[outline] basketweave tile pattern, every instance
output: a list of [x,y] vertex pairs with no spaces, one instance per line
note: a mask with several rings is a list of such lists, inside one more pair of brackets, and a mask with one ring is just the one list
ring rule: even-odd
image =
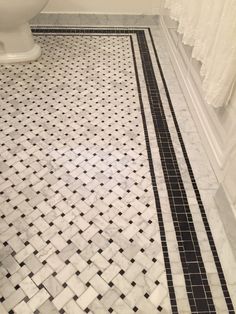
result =
[[163,262],[156,260],[158,253],[162,254],[159,242],[154,242],[158,229],[144,137],[137,95],[135,91],[135,78],[129,37],[74,36],[42,36],[37,38],[45,51],[39,62],[26,65],[8,66],[6,80],[3,86],[2,128],[1,167],[1,212],[3,220],[2,231],[2,262],[8,275],[2,290],[2,304],[7,311],[13,309],[16,313],[39,310],[45,301],[52,301],[51,310],[79,311],[96,310],[107,312],[121,309],[124,313],[135,312],[140,298],[142,308],[146,303],[153,313],[157,307],[144,296],[162,289],[160,305],[168,292],[165,282],[161,283],[152,274],[152,269],[160,274],[164,272]]
[[[0,172],[1,242],[0,257],[1,261],[0,310],[4,313],[166,313],[234,313],[226,285],[221,293],[217,270],[212,271],[218,291],[209,286],[209,276],[203,254],[199,253],[198,242],[194,237],[194,248],[188,249],[192,244],[177,227],[175,232],[169,206],[168,191],[175,191],[173,180],[169,182],[167,176],[171,175],[165,168],[161,171],[156,168],[163,166],[163,158],[171,168],[165,156],[159,154],[148,96],[149,91],[152,87],[153,77],[143,71],[142,62],[148,62],[138,50],[145,49],[145,39],[128,29],[124,31],[84,31],[72,34],[69,29],[50,32],[50,27],[46,35],[41,29],[36,39],[43,48],[44,53],[41,59],[35,63],[2,66],[0,86],[1,96]],[[150,155],[152,151],[157,178],[155,183],[150,168]],[[171,145],[163,132],[161,146],[166,150]],[[192,236],[196,236],[192,225],[191,214],[187,212]],[[194,253],[201,271],[201,277],[194,267]],[[159,196],[161,207],[165,214],[157,213]],[[187,236],[186,222],[182,221],[180,225]],[[215,307],[215,296],[221,300],[219,308]],[[187,196],[193,199],[193,189],[189,189]],[[186,261],[190,249],[193,261]],[[176,201],[180,201],[181,195],[172,194]],[[192,277],[187,268],[193,266]],[[193,212],[196,206],[194,202],[190,206]],[[207,257],[210,263],[214,262],[212,257]],[[159,124],[166,120],[162,115]],[[146,64],[146,69],[150,69],[151,64]],[[186,251],[184,256],[181,247]]]

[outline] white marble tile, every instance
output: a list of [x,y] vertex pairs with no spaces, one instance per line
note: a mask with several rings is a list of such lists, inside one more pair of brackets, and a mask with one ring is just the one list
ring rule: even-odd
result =
[[[23,314],[21,313],[28,314],[32,314],[32,311],[30,307],[23,301],[17,305],[14,309],[14,312],[18,314]],[[3,311],[2,313],[4,313]]]
[[38,291],[39,290],[38,288],[32,280],[28,277],[26,277],[20,284],[20,286],[24,292],[28,297],[28,298],[32,298]]
[[66,312],[66,313],[71,314],[83,314],[84,312],[77,304],[74,300],[72,300],[68,302],[64,307],[64,308]]
[[29,300],[28,304],[32,311],[34,311],[42,305],[49,297],[50,296],[48,292],[44,289],[41,290],[37,293]]
[[37,272],[32,278],[34,282],[38,285],[39,285],[50,276],[53,272],[52,268],[48,265],[46,265],[40,269],[41,270]]
[[65,304],[69,302],[69,300],[71,300],[74,295],[70,288],[66,287],[65,289],[54,298],[53,303],[58,310],[60,310]]
[[2,304],[4,307],[8,312],[24,299],[25,295],[22,289],[19,289],[14,292],[8,297],[6,299]]
[[97,297],[98,293],[91,287],[89,287],[79,298],[77,301],[78,304],[84,311],[90,303],[92,303],[93,300]]

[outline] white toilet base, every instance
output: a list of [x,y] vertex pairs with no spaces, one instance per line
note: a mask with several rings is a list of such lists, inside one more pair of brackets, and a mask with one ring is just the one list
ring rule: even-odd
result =
[[35,44],[31,50],[23,52],[13,53],[8,53],[0,54],[0,64],[14,63],[32,61],[36,60],[40,57],[41,53],[41,49],[39,45],[37,44]]
[[8,63],[23,62],[36,60],[41,54],[41,50],[39,46],[35,42],[29,25],[30,24],[26,23],[14,28],[10,28],[0,31],[0,63]]

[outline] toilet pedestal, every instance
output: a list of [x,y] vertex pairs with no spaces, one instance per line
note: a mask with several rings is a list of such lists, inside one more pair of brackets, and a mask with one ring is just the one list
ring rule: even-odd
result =
[[6,30],[0,32],[0,63],[9,63],[22,62],[31,61],[35,60],[39,58],[41,54],[41,50],[39,46],[34,41],[32,33],[30,27],[28,23],[27,23],[15,28],[10,28]]

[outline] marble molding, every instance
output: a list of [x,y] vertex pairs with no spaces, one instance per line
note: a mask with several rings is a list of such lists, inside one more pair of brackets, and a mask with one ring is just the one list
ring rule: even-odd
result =
[[157,15],[114,15],[92,14],[54,14],[42,13],[38,15],[38,16],[31,20],[31,25],[65,25],[88,26],[146,26],[157,25],[159,18]]

